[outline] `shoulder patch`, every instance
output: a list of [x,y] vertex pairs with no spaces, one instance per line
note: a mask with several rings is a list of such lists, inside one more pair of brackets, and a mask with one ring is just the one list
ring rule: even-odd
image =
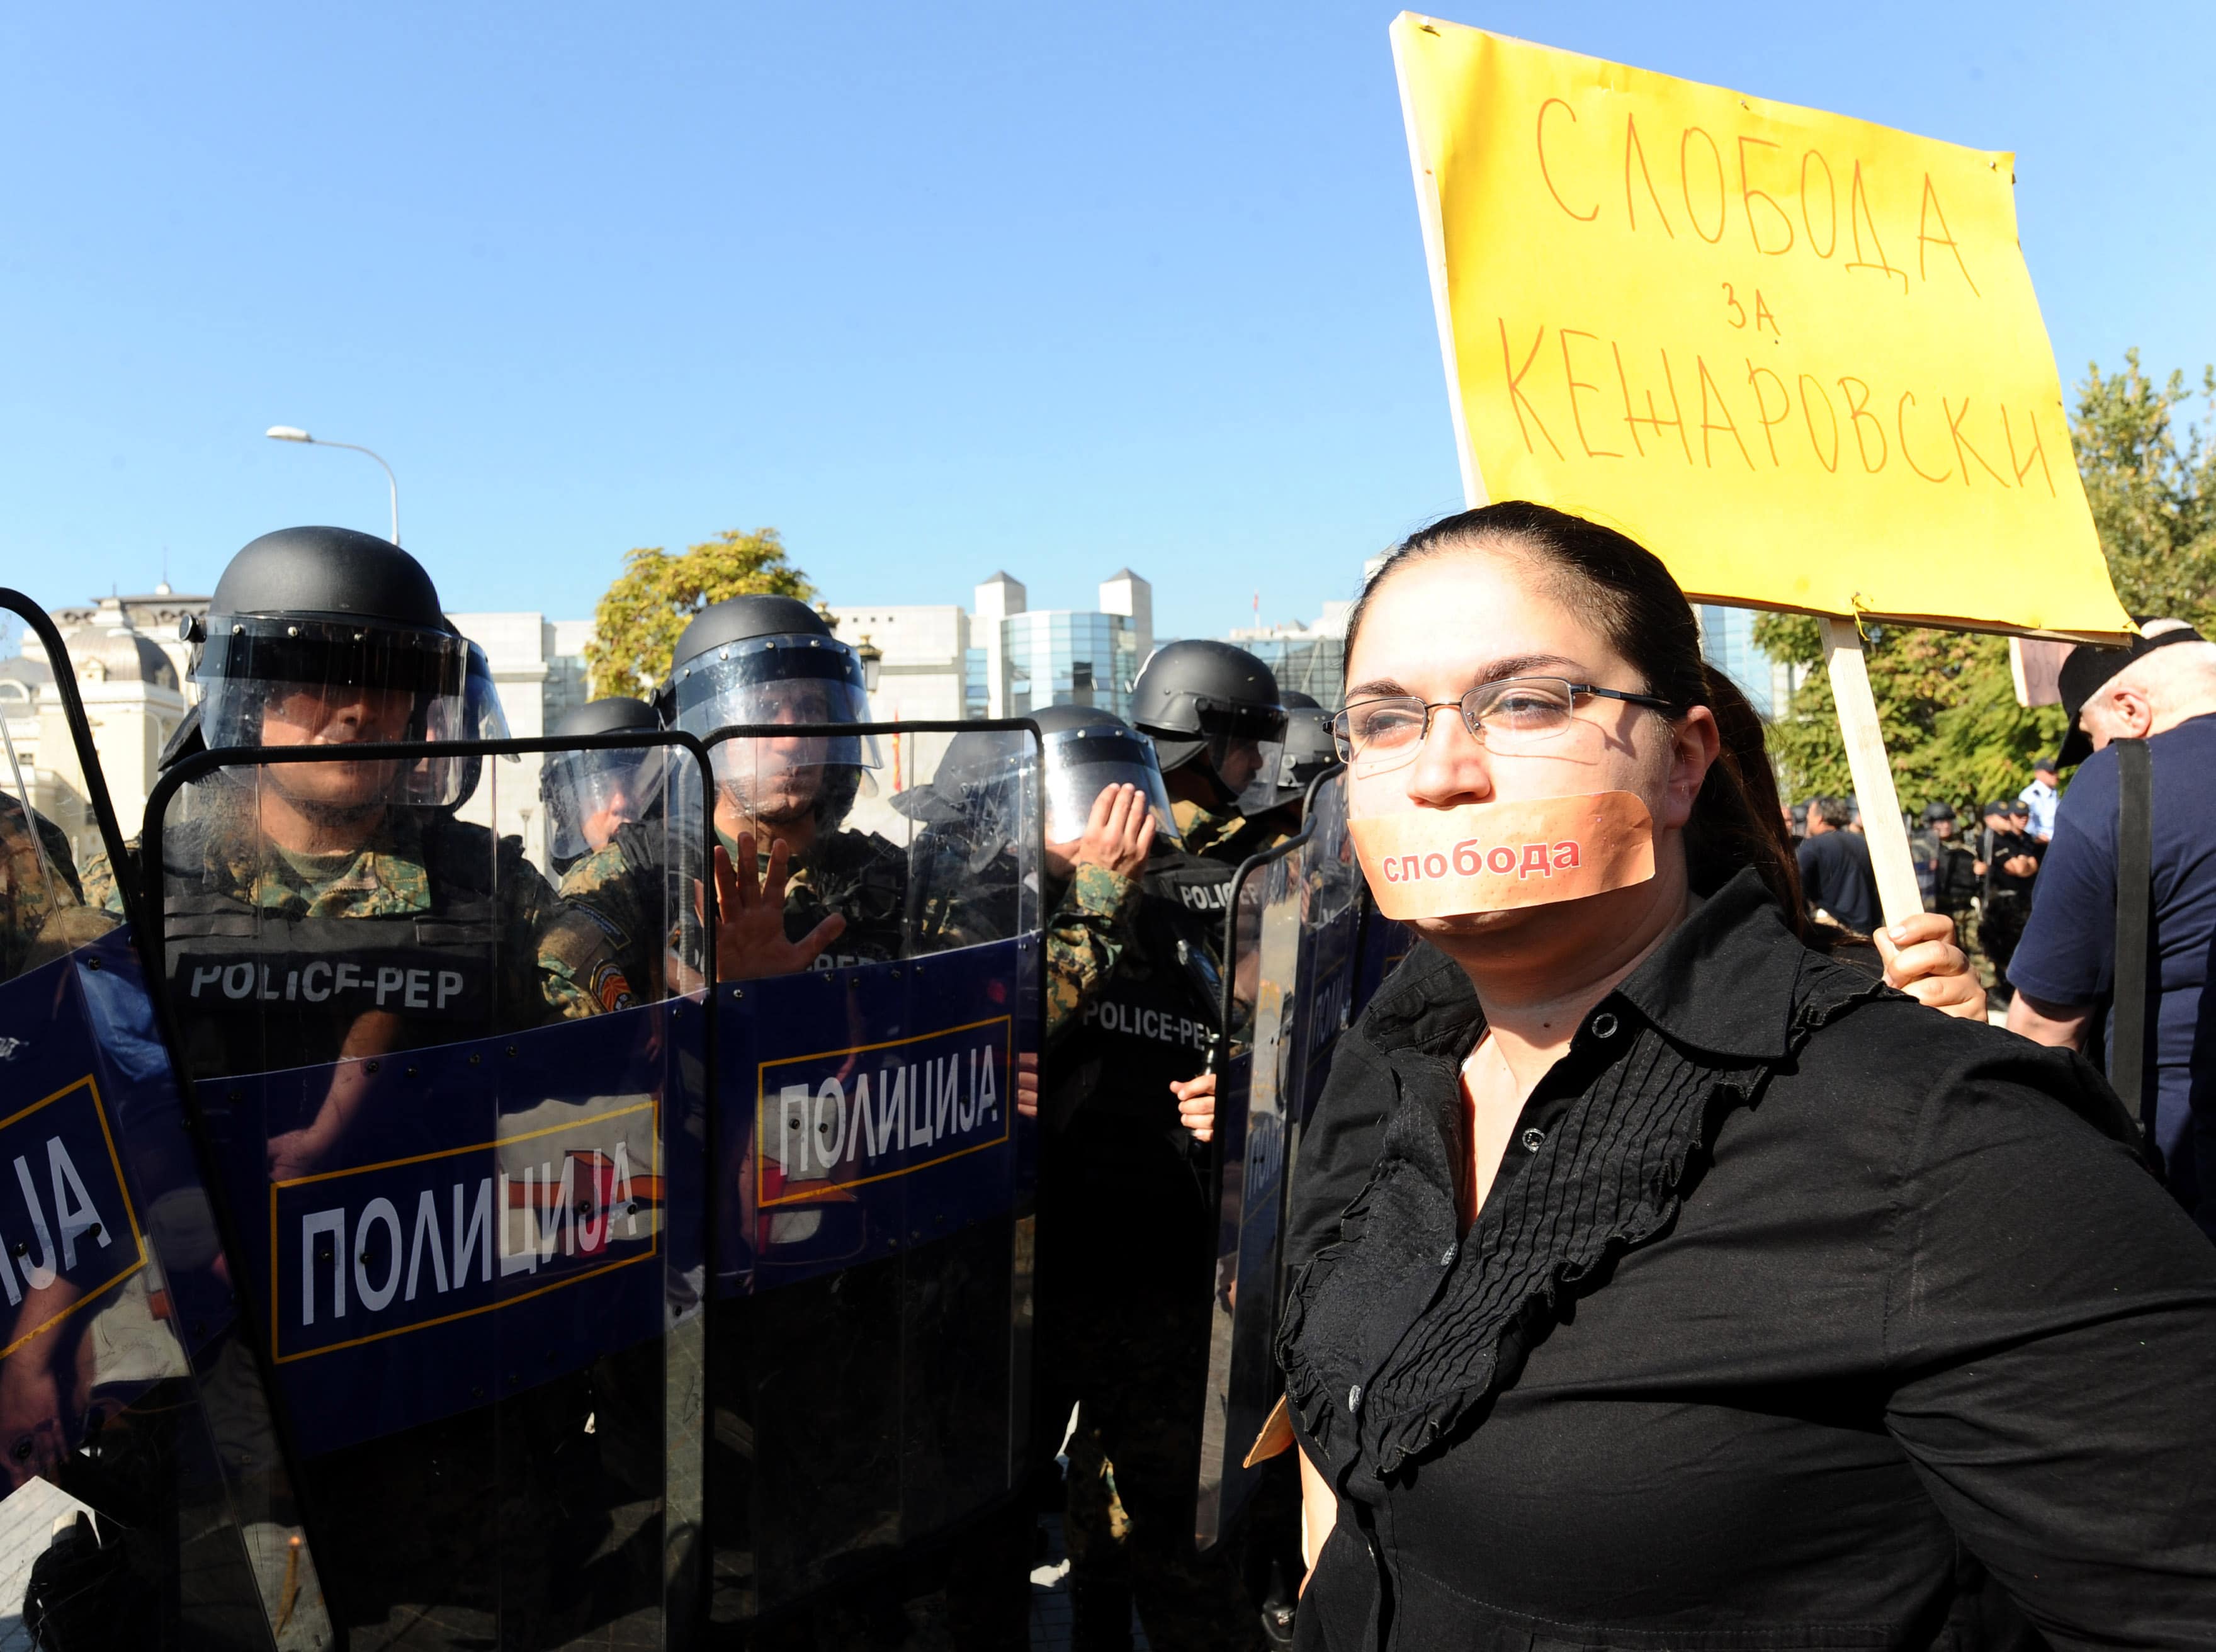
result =
[[586,984],[589,994],[603,1012],[612,1012],[632,1008],[637,1002],[636,995],[621,967],[612,960],[606,960],[594,966]]
[[606,934],[615,946],[621,947],[629,946],[630,937],[625,928],[589,901],[573,897],[565,903],[569,909],[582,915]]

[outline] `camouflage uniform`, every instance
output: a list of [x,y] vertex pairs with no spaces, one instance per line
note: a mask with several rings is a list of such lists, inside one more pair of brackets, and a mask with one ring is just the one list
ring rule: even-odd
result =
[[[1077,1652],[1128,1646],[1133,1598],[1150,1643],[1164,1652],[1228,1652],[1259,1644],[1259,1624],[1227,1545],[1201,1554],[1192,1538],[1209,1332],[1212,1214],[1165,1079],[1198,1073],[1218,1012],[1224,874],[1277,835],[1235,814],[1180,802],[1173,807],[1186,854],[1158,860],[1123,915],[1116,973],[1105,996],[1194,1023],[1197,1041],[1180,1054],[1103,1036],[1109,1004],[1084,1056],[1069,1050],[1050,1069],[1046,1093],[1054,1124],[1068,1125],[1058,1152],[1050,1136],[1042,1217],[1040,1337],[1045,1390],[1040,1421],[1059,1427],[1074,1396],[1080,1402],[1078,1428],[1068,1446],[1068,1535]],[[1127,1028],[1135,1020],[1129,1006],[1115,1020]]]
[[9,980],[92,940],[113,927],[112,922],[84,905],[78,878],[66,838],[54,824],[32,810],[28,818],[38,841],[26,829],[25,811],[13,798],[0,794],[0,981]]
[[[899,957],[908,859],[902,850],[877,835],[840,831],[828,837],[790,872],[786,892],[786,934],[797,940],[834,912],[848,919],[848,927],[818,963],[822,968]],[[649,883],[664,859],[660,835],[626,831],[572,868],[562,882],[561,897],[602,930],[631,978],[648,995],[663,990],[667,954],[680,939],[649,892]],[[1115,969],[1124,948],[1141,885],[1103,866],[1080,865],[1047,924],[1044,948],[1045,1037],[1050,1044]],[[960,915],[926,915],[925,923],[951,945],[990,935],[962,936]],[[758,855],[758,873],[766,876],[769,856]],[[736,850],[736,842],[718,833],[726,854]]]
[[[866,1515],[900,1479],[898,1402],[871,1380],[921,1356],[904,1338],[938,1345],[919,1328],[926,1317],[951,1338],[1006,1315],[1007,1227],[981,1222],[891,1262],[874,1261],[752,1296],[711,1300],[708,1332],[716,1359],[717,1438],[743,1430],[754,1439],[746,1458],[714,1456],[718,1552],[748,1553],[766,1601],[775,1588],[806,1588],[831,1552],[857,1541],[885,1542]],[[822,970],[890,961],[1013,936],[1021,907],[1024,870],[1013,854],[961,835],[926,830],[907,848],[870,832],[824,833],[790,868],[784,902],[785,934],[796,941],[834,914],[846,926],[815,964]],[[691,851],[662,829],[626,829],[565,875],[562,897],[600,926],[630,967],[654,983],[683,972],[683,935],[700,876]],[[957,1644],[982,1652],[1027,1642],[1031,1508],[1021,1501],[976,1522],[949,1556],[945,1606]],[[1121,959],[1139,882],[1098,866],[1079,866],[1046,925],[1043,954],[1046,1036],[1051,1038],[1074,1017]],[[888,1626],[903,1616],[901,1586],[879,1579],[828,1592],[775,1628],[748,1630],[744,1645],[811,1647],[848,1644],[853,1614]],[[809,1509],[757,1529],[747,1490],[754,1476],[811,1482],[817,1495]],[[779,1422],[796,1404],[807,1412],[810,1427],[797,1433]],[[719,847],[736,854],[736,838],[718,830]],[[667,887],[680,889],[683,899],[663,903]]]
[[[206,888],[282,920],[390,918],[434,912],[435,904],[425,852],[425,826],[414,810],[395,809],[369,843],[348,854],[317,858],[311,871],[299,860],[242,841],[225,844],[212,833],[201,845]],[[503,959],[536,960],[529,971],[512,962],[504,972],[498,1000],[502,1030],[511,1030],[555,1019],[572,1019],[626,1007],[635,997],[605,930],[563,903],[524,856],[520,837],[500,839],[497,867],[498,925]],[[87,899],[119,915],[125,909],[105,852],[95,852],[83,868]],[[140,841],[126,844],[126,871],[139,876]],[[482,837],[483,829],[447,822],[442,829]]]
[[1232,810],[1210,809],[1193,801],[1181,801],[1173,804],[1173,812],[1189,854],[1235,867],[1246,859],[1276,846],[1290,835],[1290,818],[1285,808],[1271,810],[1250,817]]

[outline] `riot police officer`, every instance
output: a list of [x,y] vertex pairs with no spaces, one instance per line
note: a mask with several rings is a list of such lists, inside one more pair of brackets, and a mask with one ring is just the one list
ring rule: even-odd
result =
[[[764,736],[719,742],[713,749],[719,974],[730,980],[899,958],[902,951],[908,855],[880,835],[846,829],[846,818],[880,761],[874,737],[835,733]],[[855,650],[836,638],[825,618],[795,598],[745,595],[703,609],[681,633],[662,701],[672,725],[704,737],[733,727],[859,725],[869,720],[864,668]]]
[[1957,840],[1957,813],[1951,804],[1940,800],[1927,804],[1921,812],[1919,829],[1910,836],[1919,888],[1927,909],[1945,914],[1955,922],[1958,932],[1966,932],[1964,922],[1979,894],[1979,878],[1972,852]]
[[[552,871],[560,877],[589,855],[607,847],[624,826],[649,821],[660,804],[667,767],[667,748],[641,746],[557,752],[548,755],[540,775],[541,799],[547,811],[547,854]],[[633,697],[612,696],[595,700],[565,714],[550,733],[557,739],[619,733],[657,731],[662,725],[651,705]]]
[[[1162,1649],[1242,1647],[1256,1642],[1257,1623],[1228,1546],[1200,1554],[1193,1538],[1207,1365],[1214,1222],[1204,1162],[1179,1124],[1172,1084],[1201,1074],[1221,1025],[1225,897],[1243,849],[1232,804],[1240,794],[1274,804],[1283,722],[1266,667],[1223,644],[1175,644],[1160,652],[1142,675],[1134,703],[1154,720],[1155,749],[1178,760],[1166,786],[1184,841],[1157,839],[1114,971],[1050,1046],[1043,1113],[1050,1128],[1042,1190],[1042,1337],[1049,1411],[1076,1396],[1079,1424],[1069,1445],[1068,1515],[1074,1643],[1080,1648],[1126,1646],[1134,1600],[1152,1644]],[[1208,855],[1190,853],[1194,832],[1210,846]]]
[[1309,784],[1339,763],[1330,727],[1332,715],[1310,696],[1298,691],[1283,689],[1281,693],[1287,720],[1283,743],[1277,761],[1273,795],[1263,798],[1259,780],[1241,806],[1247,815],[1239,847],[1262,848],[1298,831]]
[[85,915],[79,876],[65,833],[41,813],[22,804],[9,792],[0,789],[0,982],[9,980],[113,926]]
[[1240,833],[1244,816],[1275,806],[1287,723],[1274,675],[1265,663],[1236,645],[1211,639],[1185,639],[1159,647],[1142,668],[1132,687],[1132,724],[1155,740],[1160,763],[1187,852],[1233,866],[1274,840],[1251,830]]
[[[514,839],[458,818],[482,776],[481,757],[440,755],[442,743],[505,733],[482,656],[451,626],[425,569],[395,545],[341,527],[299,527],[263,535],[237,553],[219,581],[206,620],[187,621],[199,699],[196,737],[173,743],[172,763],[196,747],[249,756],[273,748],[322,749],[309,761],[249,761],[223,767],[176,791],[158,822],[166,989],[202,1096],[221,1098],[239,1076],[288,1069],[303,1076],[253,1107],[209,1106],[219,1155],[233,1164],[261,1147],[271,1184],[408,1151],[416,1128],[397,1053],[526,1030],[631,1004],[631,990],[603,930],[563,906]],[[334,1541],[319,1556],[338,1607],[360,1624],[428,1602],[453,1612],[452,1634],[555,1621],[605,1520],[545,1476],[594,1410],[585,1378],[565,1376],[520,1392],[495,1420],[467,1409],[315,1454],[305,1467]],[[499,1497],[516,1499],[502,1530],[519,1569],[489,1575]],[[414,743],[420,755],[351,761],[349,745]],[[480,1143],[497,1129],[496,1105],[488,1098]]]
[[2046,848],[2028,834],[2028,810],[2019,817],[2016,799],[2000,799],[1985,804],[1974,872],[1981,881],[1978,941],[1994,972],[1993,996],[2004,1002],[2014,995],[2006,971],[2029,918],[2033,888]]

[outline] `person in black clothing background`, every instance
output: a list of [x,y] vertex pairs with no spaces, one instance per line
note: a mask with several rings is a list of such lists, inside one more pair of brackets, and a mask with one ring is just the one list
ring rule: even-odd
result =
[[[1320,1113],[1381,1116],[1382,1131],[1309,1131],[1300,1174],[1346,1185],[1333,1153],[1368,1152],[1360,1190],[1291,1288],[1280,1346],[1308,1489],[1310,1574],[1297,1623],[1302,1648],[1993,1648],[2026,1645],[2019,1612],[2055,1648],[2216,1645],[2216,1449],[2204,1398],[2216,1360],[2216,1257],[2143,1168],[2115,1099],[2083,1058],[1927,1010],[1805,945],[1796,869],[1774,823],[1758,724],[1702,663],[1690,609],[1659,560],[1615,531],[1527,503],[1465,512],[1415,536],[1371,583],[1348,628],[1348,704],[1337,723],[1356,816],[1631,789],[1654,818],[1654,877],[1585,899],[1417,923],[1423,940],[1341,1043]],[[1537,745],[1524,724],[1499,737],[1500,681],[1537,675],[1661,700],[1659,710],[1580,694]],[[1363,705],[1383,698],[1421,706],[1422,737],[1401,754],[1364,749]]]
[[1919,886],[1927,910],[1944,914],[1959,927],[1971,911],[1980,891],[1972,852],[1958,840],[1958,817],[1952,804],[1942,800],[1927,804],[1922,812],[1919,829],[1911,835],[1911,842]]
[[1973,872],[1980,880],[1979,944],[1994,970],[1994,997],[2004,1006],[2014,995],[2006,971],[2028,921],[2034,885],[2045,847],[2028,833],[2029,810],[2015,800],[2005,799],[1986,803]]
[[1861,833],[1850,829],[1854,811],[1846,799],[1819,797],[1808,804],[1807,835],[1795,852],[1803,893],[1811,910],[1823,912],[1842,928],[1860,935],[1874,935],[1883,924],[1867,841]]

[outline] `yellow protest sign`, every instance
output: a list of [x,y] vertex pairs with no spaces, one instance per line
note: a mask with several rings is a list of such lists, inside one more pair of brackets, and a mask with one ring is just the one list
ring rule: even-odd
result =
[[1403,14],[1391,28],[1469,496],[1534,499],[1616,523],[1658,552],[1695,598],[1841,615],[1856,613],[1975,627],[2114,637],[2131,625],[2111,586],[2075,466],[2054,361],[2016,234],[2012,158]]

